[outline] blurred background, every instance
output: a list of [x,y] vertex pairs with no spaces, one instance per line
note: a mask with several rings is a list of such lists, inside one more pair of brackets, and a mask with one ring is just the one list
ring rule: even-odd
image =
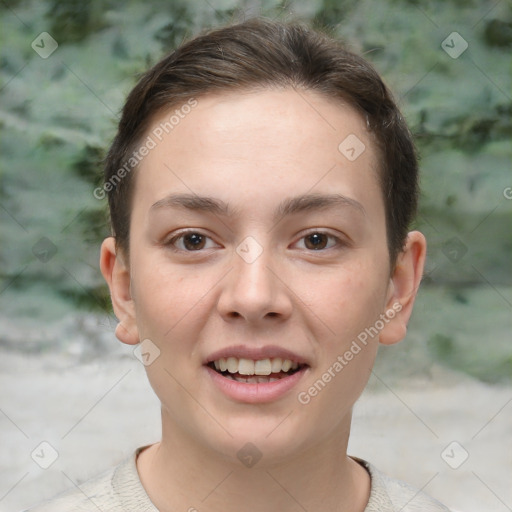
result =
[[[421,158],[422,190],[420,212],[415,226],[426,235],[429,245],[427,268],[407,340],[396,346],[382,349],[368,389],[355,413],[354,454],[366,457],[387,472],[412,482],[456,508],[467,510],[512,510],[510,437],[512,400],[512,274],[511,270],[512,156],[512,3],[508,1],[331,0],[263,1],[209,0],[178,1],[59,0],[1,1],[0,87],[0,354],[0,428],[7,447],[0,457],[0,510],[18,510],[111,466],[139,444],[156,440],[158,433],[158,406],[145,382],[143,369],[128,347],[121,346],[112,334],[116,323],[98,266],[99,244],[108,233],[106,200],[97,200],[92,192],[101,182],[101,160],[114,135],[120,109],[137,76],[171,50],[200,31],[255,15],[303,20],[341,40],[372,62],[392,89],[416,137]],[[36,459],[34,450],[52,457],[38,444],[46,440],[60,454],[46,471]],[[404,439],[419,429],[414,448]]]

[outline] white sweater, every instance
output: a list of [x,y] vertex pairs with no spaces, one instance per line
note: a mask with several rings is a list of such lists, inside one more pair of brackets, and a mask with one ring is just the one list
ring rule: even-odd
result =
[[[81,484],[79,489],[75,488],[62,494],[55,499],[35,507],[25,512],[158,512],[157,508],[152,504],[141,483],[136,466],[136,458],[141,449],[140,447],[135,454],[113,469],[96,478]],[[405,483],[391,478],[380,472],[373,466],[367,462],[360,459],[355,459],[369,472],[371,479],[371,490],[369,500],[364,512],[450,512],[447,507]]]

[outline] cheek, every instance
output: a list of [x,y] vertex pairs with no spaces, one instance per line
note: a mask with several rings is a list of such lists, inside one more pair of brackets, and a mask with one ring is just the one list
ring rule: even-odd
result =
[[[191,319],[197,319],[209,300],[209,291],[215,286],[215,279],[208,279],[208,273],[201,273],[170,265],[164,261],[144,262],[137,262],[139,271],[132,279],[133,293],[137,318],[137,322],[141,335],[165,343],[177,338],[183,339],[182,332],[184,326],[191,327]],[[196,323],[192,323],[192,329],[201,327]]]
[[366,328],[374,324],[379,315],[383,310],[385,304],[387,285],[386,275],[382,271],[378,272],[362,262],[355,262],[354,264],[341,267],[314,277],[314,284],[302,277],[295,282],[301,283],[297,293],[316,318],[318,324],[323,326],[322,338],[339,348],[350,341]]
[[378,337],[370,328],[375,325],[385,303],[386,280],[383,274],[363,272],[363,266],[359,266],[362,272],[346,271],[341,270],[317,282],[318,286],[308,292],[308,303],[313,319],[310,327],[315,337],[318,348],[318,365],[313,369],[314,374],[303,389],[300,402],[310,414],[310,418],[322,418],[320,427],[316,424],[319,436],[326,436],[339,427],[340,422],[346,417],[366,386],[372,370],[378,348]]

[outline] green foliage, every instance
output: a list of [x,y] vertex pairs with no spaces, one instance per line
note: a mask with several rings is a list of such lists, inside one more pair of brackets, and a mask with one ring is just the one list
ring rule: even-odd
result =
[[0,4],[0,11],[5,10],[16,9],[23,0],[3,0]]
[[509,379],[512,374],[512,355],[506,355],[501,358],[490,358],[488,357],[480,359],[470,352],[470,347],[465,347],[455,342],[453,338],[441,333],[436,333],[428,340],[427,345],[430,354],[436,362],[469,374],[483,381],[490,383],[498,383]]
[[111,313],[112,309],[110,297],[108,290],[109,289],[102,285],[87,290],[76,287],[70,288],[58,288],[59,292],[64,299],[71,301],[74,306],[79,309],[84,310]]
[[[10,286],[0,299],[9,304],[11,292],[43,288],[74,307],[103,308],[108,293],[97,270],[98,246],[108,231],[106,201],[98,201],[92,194],[101,181],[101,161],[113,137],[120,108],[136,77],[170,50],[203,29],[244,18],[246,3],[230,0],[211,2],[178,0],[108,1],[11,0],[0,3],[2,19],[0,66],[2,73],[0,118],[2,159],[0,255],[3,283]],[[503,190],[510,185],[512,114],[510,49],[512,45],[512,3],[496,2],[490,11],[486,2],[458,0],[421,2],[416,0],[263,0],[260,12],[267,16],[305,20],[347,42],[350,47],[366,55],[392,88],[415,135],[422,160],[422,197],[417,225],[427,236],[429,244],[426,284],[457,286],[457,293],[447,301],[454,309],[475,307],[462,287],[470,285],[485,289],[512,284],[510,269],[512,201],[504,199]],[[485,366],[482,352],[474,361],[464,351],[458,325],[442,319],[451,328],[431,330],[430,323],[420,326],[427,336],[430,357],[482,378],[488,374],[499,376],[510,370],[512,357],[501,347]],[[48,59],[39,58],[30,44],[41,31],[48,31],[60,46]],[[59,247],[54,259],[44,264],[34,258],[31,247],[44,235]],[[455,30],[469,43],[466,51],[454,60],[441,47],[441,42]],[[446,258],[445,243],[455,237],[467,248],[459,262]],[[465,316],[471,309],[461,309],[457,314]],[[437,314],[438,303],[429,304]]]
[[[442,285],[434,287],[423,287],[418,296],[410,327],[413,332],[420,333],[420,341],[413,349],[416,353],[416,361],[429,360],[490,383],[503,383],[511,380],[512,374],[512,351],[509,341],[510,323],[510,305],[507,301],[508,288],[500,286],[492,287],[477,287],[466,285],[459,285],[448,287]],[[403,346],[410,349],[410,339]]]
[[81,178],[96,186],[100,184],[102,176],[102,162],[105,156],[105,148],[87,144],[80,153],[72,167],[73,171]]
[[485,41],[490,46],[502,48],[508,48],[512,46],[512,21],[508,20],[506,21],[498,19],[493,19],[486,22],[484,34]]
[[346,20],[349,16],[350,12],[357,2],[357,0],[323,0],[321,6],[316,13],[312,21],[314,27],[327,32],[331,31],[339,24]]
[[175,48],[185,39],[190,36],[190,29],[193,19],[193,15],[186,3],[173,2],[168,4],[167,8],[167,12],[173,20],[167,24],[155,33],[154,38],[163,45],[161,46],[169,51]]
[[47,16],[51,23],[51,32],[54,38],[61,43],[74,42],[80,42],[90,35],[108,26],[103,15],[107,2],[96,0],[92,0],[84,2],[83,0],[68,0],[64,2],[60,0],[51,0]]
[[106,205],[104,203],[100,203],[98,208],[84,211],[80,218],[80,223],[84,241],[88,244],[93,245],[97,245],[106,237],[110,235],[108,227],[109,217]]
[[452,338],[440,333],[436,333],[428,340],[427,345],[429,349],[435,358],[441,361],[447,362],[448,364],[453,363],[455,348],[455,346]]

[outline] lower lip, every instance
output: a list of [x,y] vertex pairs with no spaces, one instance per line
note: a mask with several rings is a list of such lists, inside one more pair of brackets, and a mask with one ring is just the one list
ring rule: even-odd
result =
[[223,377],[222,375],[208,366],[205,367],[215,385],[226,395],[230,398],[237,401],[248,403],[261,403],[274,401],[282,397],[292,389],[300,380],[306,372],[307,366],[291,375],[272,382],[262,383],[241,383],[237,381]]

